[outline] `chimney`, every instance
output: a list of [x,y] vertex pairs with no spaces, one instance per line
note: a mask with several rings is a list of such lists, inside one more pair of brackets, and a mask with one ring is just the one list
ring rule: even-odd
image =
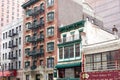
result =
[[113,26],[112,31],[115,36],[115,38],[118,38],[118,30],[115,25],[113,25],[114,27]]

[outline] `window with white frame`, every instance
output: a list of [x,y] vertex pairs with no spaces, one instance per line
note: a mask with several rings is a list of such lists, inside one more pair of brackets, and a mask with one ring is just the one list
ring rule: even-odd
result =
[[54,50],[54,42],[51,42],[47,43],[47,51],[49,52]]
[[31,10],[29,8],[26,12],[26,16],[29,17],[30,16]]
[[48,23],[49,21],[53,21],[54,19],[54,12],[49,12],[47,15],[47,19]]
[[59,59],[63,59],[63,47],[60,47],[59,50]]
[[51,27],[47,28],[47,36],[53,36],[54,34],[54,27]]
[[49,7],[54,5],[54,0],[47,0],[47,6]]

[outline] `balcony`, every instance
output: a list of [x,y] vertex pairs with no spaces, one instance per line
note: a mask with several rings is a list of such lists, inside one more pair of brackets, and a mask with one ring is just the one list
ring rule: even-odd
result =
[[12,45],[14,47],[12,48],[17,47],[17,43],[13,43]]
[[9,43],[8,48],[12,48],[13,47],[11,43],[10,45]]
[[19,34],[17,32],[13,32],[13,33],[10,34],[10,32],[8,36],[11,37],[13,37]]
[[31,5],[32,5],[39,1],[40,0],[29,0],[23,4],[22,7],[25,9]]
[[41,56],[41,58],[44,54],[44,49],[41,49],[37,51],[37,56]]
[[12,60],[14,60],[18,58],[16,56],[12,56],[7,59]]
[[9,66],[8,70],[10,71],[17,70],[16,68],[10,68]]
[[15,44],[10,44],[9,43],[8,48],[12,48],[17,47],[17,46],[16,42]]
[[18,32],[14,32],[13,31],[12,36],[18,35]]
[[44,26],[44,20],[41,20],[39,26],[42,27]]
[[56,80],[80,80],[80,78],[59,78]]
[[77,35],[73,35],[69,37],[62,38],[58,39],[58,46],[62,46],[63,44],[63,46],[68,44],[79,43],[81,42],[81,37],[78,33]]
[[37,52],[36,50],[31,50],[33,51],[30,51],[28,55],[31,56],[36,56]]
[[40,42],[44,41],[44,35],[42,34],[41,33],[39,37],[38,35],[37,41],[41,41]]
[[34,70],[38,67],[36,65],[32,65],[31,68],[31,70]]
[[10,32],[8,36],[11,37],[12,37],[12,34]]
[[40,8],[39,12],[40,10],[40,14],[44,13],[45,10],[42,8]]
[[32,42],[37,42],[37,36],[33,36],[29,38],[28,41],[29,42],[34,43]]

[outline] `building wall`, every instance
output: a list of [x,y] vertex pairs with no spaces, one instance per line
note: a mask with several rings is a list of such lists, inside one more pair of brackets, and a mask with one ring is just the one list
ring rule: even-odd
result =
[[[84,40],[83,41],[86,40],[88,46],[88,44],[95,44],[95,43],[104,42],[104,41],[112,40],[116,38],[115,35],[113,35],[113,34],[105,31],[105,30],[103,30],[97,26],[92,24],[88,21],[85,23],[84,32],[85,32],[85,36],[83,36],[84,37]],[[85,43],[83,42],[83,43]],[[104,35],[103,35],[104,34]]]
[[63,26],[67,25],[71,23],[74,23],[82,19],[83,19],[83,8],[81,4],[77,3],[73,0],[68,1],[66,0],[58,0],[58,25],[61,26],[62,25]]
[[24,0],[18,1],[20,0],[6,0],[8,1],[4,0],[0,0],[1,3],[0,4],[1,4],[0,9],[0,13],[1,11],[0,16],[0,20],[1,18],[0,23],[0,27],[2,27],[8,24],[9,23],[10,23],[14,20],[16,20],[23,17],[23,10],[21,6],[23,4]]
[[120,18],[118,17],[120,14],[120,0],[96,0],[98,1],[94,0],[86,0],[93,8],[95,12],[95,15],[98,15],[102,17],[103,18],[104,26],[105,28],[110,29],[114,26],[112,25],[116,25],[116,26],[119,30],[119,24],[120,26],[119,21],[120,23]]
[[[8,67],[9,63],[13,63],[13,68],[16,68],[16,61],[17,63],[17,69],[18,67],[17,73],[17,77],[15,78],[20,78],[22,80],[22,73],[23,65],[22,67],[23,62],[22,64],[23,56],[23,52],[22,54],[23,48],[22,50],[23,44],[23,40],[22,42],[23,38],[22,35],[23,37],[23,23],[22,19],[17,20],[19,21],[13,21],[15,22],[8,24],[10,25],[5,26],[3,30],[2,31],[2,35],[1,50],[1,64],[4,65],[4,71],[8,71],[7,70],[9,71],[9,65]],[[17,31],[18,33],[19,34],[12,37],[9,37],[9,30],[15,29],[14,30],[15,33],[16,31],[16,27],[18,27],[18,31]],[[18,39],[17,47],[11,48],[9,48],[9,41],[14,40],[14,43],[16,43],[16,39]],[[9,58],[9,51],[11,55],[13,50],[13,55],[15,55],[15,57],[17,52],[17,58],[17,59],[14,60],[13,57],[11,61]],[[3,34],[5,34],[4,38],[5,36],[4,40],[3,38]],[[19,60],[20,62],[20,69],[19,66]],[[6,66],[6,70],[5,68],[5,64],[7,64]],[[5,43],[7,43],[7,47],[5,44]],[[4,43],[4,48],[3,49],[3,45]],[[20,37],[21,39],[22,40],[19,39]],[[20,40],[21,44],[19,42]],[[4,55],[7,54],[6,56]],[[16,49],[17,51],[16,53]],[[19,51],[20,49],[20,53]]]

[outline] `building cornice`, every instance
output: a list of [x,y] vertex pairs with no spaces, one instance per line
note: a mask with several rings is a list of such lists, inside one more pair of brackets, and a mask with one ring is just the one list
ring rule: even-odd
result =
[[59,31],[62,33],[70,31],[76,29],[83,27],[84,27],[85,21],[86,20],[81,20],[81,21],[68,25],[60,27],[59,26]]
[[27,8],[25,7],[29,7],[29,6],[34,4],[40,0],[30,0],[26,2],[21,6],[25,9]]

